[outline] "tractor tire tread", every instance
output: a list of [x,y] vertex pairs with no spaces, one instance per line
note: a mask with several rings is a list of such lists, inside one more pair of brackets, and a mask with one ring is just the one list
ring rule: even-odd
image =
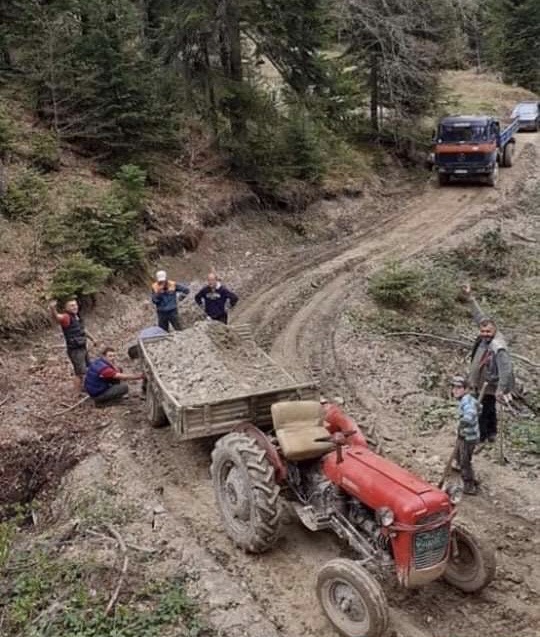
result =
[[241,464],[247,473],[249,482],[249,489],[253,497],[252,516],[250,523],[250,532],[242,537],[237,537],[227,527],[227,532],[235,544],[248,552],[259,553],[269,550],[281,536],[282,509],[281,511],[280,488],[275,479],[275,470],[271,464],[266,452],[259,447],[255,439],[240,433],[234,432],[224,436],[218,440],[212,453],[211,475],[213,480],[217,503],[220,510],[222,519],[226,522],[219,496],[219,476],[218,465],[224,456]]

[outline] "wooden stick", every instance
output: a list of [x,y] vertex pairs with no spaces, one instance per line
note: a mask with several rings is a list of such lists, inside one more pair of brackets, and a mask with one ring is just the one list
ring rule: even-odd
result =
[[7,402],[9,397],[6,396],[1,402],[0,400],[0,407],[1,407]]
[[57,417],[74,409],[88,400],[89,400],[90,396],[86,395],[74,404],[58,412],[54,413],[51,417],[53,418]]
[[123,556],[123,562],[120,576],[105,611],[105,616],[108,616],[114,608],[117,602],[119,594],[127,572],[129,562],[127,552],[127,548],[122,537],[112,526],[107,524],[105,527],[110,534],[117,540],[120,550]]
[[[432,339],[441,341],[466,347],[471,347],[473,343],[445,337],[429,333],[415,332],[408,332],[392,332],[384,333],[383,336],[388,336],[392,337],[397,336],[407,336]],[[540,368],[540,364],[525,357],[514,353],[509,352],[510,356],[533,367]]]
[[[127,548],[137,551],[150,554],[155,553],[159,550],[158,549],[136,545],[131,543],[126,542],[125,544]],[[85,529],[84,533],[91,536],[103,539],[108,541],[115,542],[115,538],[110,537],[93,529]]]

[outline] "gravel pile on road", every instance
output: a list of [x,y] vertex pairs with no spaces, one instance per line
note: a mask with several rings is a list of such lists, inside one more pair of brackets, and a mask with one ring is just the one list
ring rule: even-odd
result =
[[173,333],[166,338],[145,345],[161,380],[176,400],[183,405],[191,405],[222,400],[249,393],[274,389],[291,385],[291,379],[277,365],[273,365],[255,343],[246,341],[228,327],[218,322],[201,321],[191,328]]

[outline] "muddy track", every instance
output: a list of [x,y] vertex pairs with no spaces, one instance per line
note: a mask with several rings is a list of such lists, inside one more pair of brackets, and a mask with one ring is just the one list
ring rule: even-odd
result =
[[[367,412],[372,426],[368,429],[375,444],[385,432],[377,423],[377,415],[383,408],[379,401],[359,388],[359,379],[350,376],[343,365],[335,343],[336,327],[346,305],[349,292],[364,276],[387,260],[408,258],[436,246],[464,224],[474,224],[475,220],[512,195],[534,168],[540,136],[526,136],[526,145],[520,140],[516,167],[506,171],[496,191],[476,186],[457,186],[441,189],[433,187],[414,199],[398,213],[389,214],[378,224],[357,235],[344,246],[307,257],[302,267],[285,268],[272,284],[261,290],[255,299],[244,304],[235,320],[250,322],[271,346],[272,356],[298,375],[310,375],[320,380],[323,391],[343,395],[351,412]],[[523,635],[535,622],[527,604],[507,603],[508,587],[495,585],[492,594],[498,611],[483,615],[485,600],[472,605],[476,620],[472,623],[482,629],[491,624],[493,629],[499,623],[502,631],[516,626],[517,619]],[[399,605],[393,604],[400,630],[405,635],[428,635],[437,634],[423,628],[428,601],[436,607],[435,599],[427,593],[425,602],[410,614],[412,623],[404,619],[402,609],[411,605],[414,595],[401,593]],[[535,527],[520,520],[518,525],[524,530],[522,542],[516,541],[503,555],[503,578],[511,564],[519,571],[528,572],[528,543]],[[517,523],[516,518],[485,501],[481,501],[471,517],[484,521],[498,519],[499,528],[512,529]],[[456,627],[463,618],[463,595],[439,591],[449,602],[441,624]],[[533,582],[531,586],[533,598],[537,600]],[[433,625],[435,632],[442,626]],[[513,510],[510,503],[504,509]],[[504,620],[512,617],[510,624]]]
[[[526,136],[527,146],[520,140],[519,155],[515,167],[504,171],[498,189],[479,186],[427,187],[425,191],[403,202],[390,200],[377,203],[363,227],[345,241],[309,247],[281,264],[279,270],[265,272],[255,294],[243,301],[235,313],[235,323],[251,322],[259,339],[288,370],[300,377],[308,375],[319,379],[324,392],[344,396],[349,412],[366,419],[376,443],[385,432],[380,423],[383,406],[377,397],[364,391],[342,357],[344,352],[336,341],[336,330],[354,286],[364,285],[365,277],[387,259],[404,259],[439,245],[451,232],[474,223],[508,197],[533,167],[540,136]],[[169,429],[148,432],[142,416],[128,425],[144,428],[147,447],[141,470],[162,489],[165,506],[175,520],[212,553],[221,566],[246,587],[283,637],[318,637],[332,633],[316,601],[314,586],[316,574],[322,564],[345,550],[330,533],[310,533],[291,518],[282,541],[270,554],[247,556],[233,546],[223,532],[216,510],[208,469],[211,441],[178,443]],[[527,573],[527,545],[535,529],[511,514],[511,505],[502,510],[481,499],[475,511],[466,512],[482,526],[493,519],[504,532],[520,528],[509,545],[499,546],[504,562],[497,582],[478,598],[469,598],[438,583],[423,590],[409,592],[388,586],[395,637],[464,637],[472,632],[483,635],[490,625],[492,637],[506,637],[514,626],[522,637],[534,636],[526,630],[534,624],[527,601],[508,600],[509,583],[516,573]],[[399,441],[399,420],[384,420],[394,439]],[[534,580],[523,594],[534,600]],[[398,458],[402,449],[397,446],[389,451]],[[358,215],[365,214],[360,199]]]

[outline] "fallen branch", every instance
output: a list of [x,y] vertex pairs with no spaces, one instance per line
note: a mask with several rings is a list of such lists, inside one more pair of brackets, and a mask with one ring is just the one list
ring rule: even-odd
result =
[[90,396],[86,395],[74,404],[58,412],[54,413],[51,417],[53,418],[57,417],[74,409],[88,400],[89,400]]
[[[414,332],[408,332],[392,332],[384,333],[384,336],[394,337],[397,336],[406,336],[431,339],[453,344],[468,348],[472,347],[473,343],[456,339],[444,337],[430,333]],[[535,362],[523,356],[510,352],[510,356],[535,368],[540,368],[540,363]]]
[[537,242],[536,239],[522,235],[513,231],[512,230],[511,235],[518,239],[526,242],[535,243]]
[[58,417],[68,412],[73,410],[91,398],[87,395],[86,395],[74,404],[64,409],[54,413],[48,416],[44,416],[35,412],[30,412],[30,415],[35,417],[45,422],[50,422],[50,420]]
[[[131,543],[125,542],[126,547],[133,550],[145,553],[151,554],[157,552],[158,549],[140,546]],[[92,529],[85,529],[84,533],[101,539],[114,542],[116,538],[113,538]]]
[[384,336],[389,336],[393,337],[398,336],[408,336],[413,337],[426,338],[440,341],[458,345],[465,347],[472,347],[473,343],[456,339],[441,336],[429,333],[415,332],[403,331],[405,332],[392,332],[384,333]]
[[114,608],[117,602],[119,594],[127,572],[129,562],[126,545],[121,535],[110,525],[105,525],[107,530],[117,541],[121,552],[123,556],[123,562],[120,576],[105,611],[105,616],[109,615]]

